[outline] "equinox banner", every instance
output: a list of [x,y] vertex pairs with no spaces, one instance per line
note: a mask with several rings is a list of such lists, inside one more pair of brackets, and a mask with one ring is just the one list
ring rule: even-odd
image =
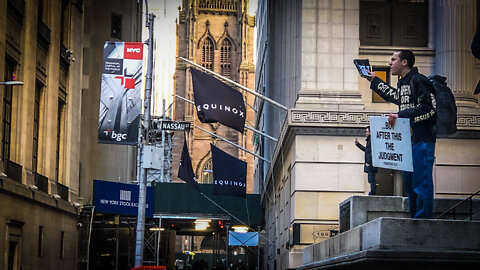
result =
[[190,68],[192,77],[195,106],[199,120],[203,123],[208,123],[219,122],[236,130],[243,133],[245,124],[246,110],[242,94],[219,80],[207,74],[193,68]]
[[229,195],[241,197],[246,197],[246,179],[247,163],[236,158],[224,152],[212,144],[211,144],[214,184],[214,195]]
[[104,46],[103,65],[101,88],[98,134],[98,143],[121,144],[133,145],[137,143],[142,102],[140,92],[142,88],[143,43],[139,42],[106,42]]

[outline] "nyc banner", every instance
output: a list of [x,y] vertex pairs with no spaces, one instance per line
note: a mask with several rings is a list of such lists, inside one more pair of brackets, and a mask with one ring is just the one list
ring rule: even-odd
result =
[[246,179],[247,163],[236,158],[224,152],[212,144],[211,143],[214,183],[214,195],[228,195],[242,197],[246,197]]
[[[94,180],[94,200],[95,212],[107,213],[134,216],[138,215],[138,208],[139,186],[137,185],[114,182],[98,180]],[[154,196],[152,187],[147,187],[145,216],[149,217],[153,217],[154,209]]]
[[98,134],[98,143],[115,144],[136,145],[138,138],[138,132],[142,108],[142,104],[140,92],[142,88],[142,72],[143,50],[143,43],[139,42],[106,42],[104,46],[103,65],[100,102]]
[[208,123],[219,122],[238,131],[243,133],[245,124],[246,110],[242,94],[219,80],[205,73],[190,67],[192,77],[195,106],[199,120],[203,123]]
[[370,120],[372,155],[373,166],[378,167],[404,171],[413,171],[412,154],[410,127],[410,121],[406,118],[400,118],[396,119],[394,127],[389,126],[387,117],[371,116]]

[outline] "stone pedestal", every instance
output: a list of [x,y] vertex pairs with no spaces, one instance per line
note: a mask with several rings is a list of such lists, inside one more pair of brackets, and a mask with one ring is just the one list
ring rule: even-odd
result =
[[444,220],[411,219],[401,218],[378,218],[320,243],[309,246],[304,249],[303,265],[297,269],[421,269],[477,269],[480,265],[480,236],[477,232],[480,228],[480,222]]

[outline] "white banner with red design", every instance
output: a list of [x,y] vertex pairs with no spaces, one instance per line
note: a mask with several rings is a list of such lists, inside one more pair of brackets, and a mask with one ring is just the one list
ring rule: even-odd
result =
[[142,87],[143,43],[139,42],[110,42],[105,42],[104,49],[100,104],[98,134],[98,143],[135,145],[137,143],[139,126],[142,109],[141,91]]

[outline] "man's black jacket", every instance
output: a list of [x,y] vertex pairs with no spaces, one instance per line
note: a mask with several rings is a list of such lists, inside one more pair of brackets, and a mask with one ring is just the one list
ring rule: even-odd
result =
[[[356,143],[355,145],[361,150],[365,152],[364,155],[365,162],[364,163],[364,172],[368,173],[369,171],[376,172],[377,172],[377,168],[375,167],[373,167],[372,157],[371,146],[371,142],[370,137],[369,135],[366,139],[366,146],[364,146],[360,143]],[[369,166],[366,165],[368,162]]]
[[436,142],[435,126],[436,120],[436,114],[435,105],[436,107],[435,92],[433,86],[427,77],[419,73],[417,68],[415,67],[402,78],[398,82],[396,90],[376,76],[372,81],[370,88],[387,101],[399,105],[399,110],[398,114],[399,118],[409,118],[412,131],[412,144],[416,142]]

